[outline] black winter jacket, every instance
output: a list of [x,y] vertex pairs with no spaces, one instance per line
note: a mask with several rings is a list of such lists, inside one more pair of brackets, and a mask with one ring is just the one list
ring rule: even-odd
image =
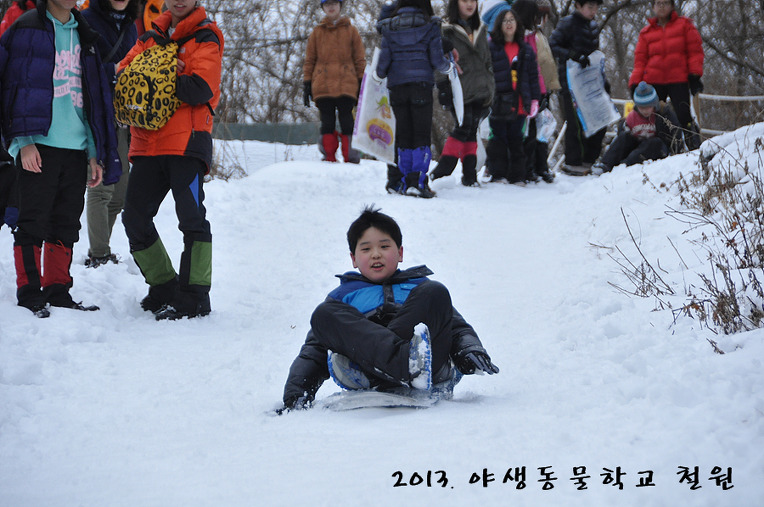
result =
[[[126,12],[124,18],[118,27],[110,12],[104,11],[99,1],[93,0],[87,9],[83,10],[82,15],[100,36],[97,40],[97,44],[101,57],[104,58],[111,53],[113,54],[108,61],[103,61],[103,65],[108,81],[112,86],[112,90],[116,82],[116,70],[115,65],[121,61],[135,44],[138,36],[134,18]],[[118,41],[120,42],[119,47],[112,51]],[[124,32],[121,41],[119,35]]]
[[567,59],[576,59],[578,55],[588,55],[599,49],[599,39],[600,29],[595,21],[587,19],[577,11],[562,19],[552,33],[549,40],[550,47],[558,63],[558,72],[561,85],[567,89]]
[[516,66],[518,75],[517,88],[513,90],[512,85],[512,65],[507,56],[504,46],[496,43],[492,40],[489,44],[492,61],[495,83],[495,92],[496,96],[492,110],[492,116],[498,119],[499,113],[503,108],[497,103],[508,95],[514,94],[522,98],[523,109],[528,114],[532,100],[540,100],[540,91],[538,73],[538,67],[536,57],[531,46],[523,42],[519,43],[519,48]]
[[[473,42],[471,42],[468,34],[464,27],[459,24],[453,24],[443,23],[442,28],[442,36],[444,40],[450,42],[457,51],[459,56],[459,65],[463,72],[459,77],[463,92],[464,103],[469,104],[473,102],[478,102],[483,106],[490,106],[494,93],[494,83],[491,59],[485,25],[481,24],[473,33]],[[438,79],[439,87],[449,78],[444,74],[439,74]]]

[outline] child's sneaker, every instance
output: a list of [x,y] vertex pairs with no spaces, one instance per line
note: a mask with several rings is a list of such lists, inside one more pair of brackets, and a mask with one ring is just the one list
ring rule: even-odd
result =
[[352,361],[346,356],[329,351],[327,361],[329,372],[331,377],[337,385],[346,390],[357,390],[370,389],[371,387],[369,379],[361,369],[358,364]]
[[415,326],[413,336],[410,343],[409,360],[409,371],[411,378],[411,387],[422,390],[432,390],[432,352],[430,336],[428,327],[425,324],[421,323]]

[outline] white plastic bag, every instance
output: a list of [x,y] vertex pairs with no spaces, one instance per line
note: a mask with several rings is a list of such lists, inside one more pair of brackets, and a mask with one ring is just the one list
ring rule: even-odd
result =
[[536,137],[539,142],[548,143],[554,134],[557,124],[554,114],[548,109],[544,109],[536,116],[536,128],[537,130]]
[[604,54],[598,50],[589,55],[590,65],[583,69],[578,62],[567,60],[567,79],[573,102],[582,125],[585,137],[589,137],[604,128],[620,119],[620,115],[609,95],[604,90]]
[[395,164],[395,119],[389,99],[389,92],[386,85],[386,78],[379,82],[372,78],[372,73],[376,68],[380,50],[376,47],[371,65],[366,66],[360,91],[353,132],[353,147],[384,162],[391,164]]
[[458,73],[457,68],[454,62],[453,56],[449,55],[449,58],[453,65],[448,75],[452,91],[453,102],[454,110],[458,124],[462,125],[464,114],[464,105],[463,92]]

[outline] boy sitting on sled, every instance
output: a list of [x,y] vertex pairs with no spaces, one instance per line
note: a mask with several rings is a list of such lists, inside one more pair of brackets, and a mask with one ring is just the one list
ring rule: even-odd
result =
[[339,276],[340,284],[314,312],[311,318],[311,328],[298,356],[291,365],[283,396],[284,407],[280,411],[310,407],[321,384],[331,376],[340,387],[350,390],[370,389],[383,391],[406,387],[430,391],[436,389],[448,397],[463,374],[474,374],[477,370],[491,375],[498,372],[473,329],[453,307],[447,287],[426,277],[433,273],[424,265],[402,270],[397,269],[403,254],[401,230],[394,219],[368,206],[351,225],[347,234],[353,266],[361,272],[351,271]]

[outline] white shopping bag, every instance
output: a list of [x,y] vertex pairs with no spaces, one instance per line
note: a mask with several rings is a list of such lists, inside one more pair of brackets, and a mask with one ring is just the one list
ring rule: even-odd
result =
[[537,135],[536,136],[538,141],[547,144],[554,134],[557,124],[554,114],[548,109],[544,109],[537,115],[536,120]]
[[379,82],[372,78],[372,72],[376,69],[380,50],[376,47],[371,64],[366,67],[360,90],[353,132],[353,147],[384,162],[391,164],[395,164],[395,119],[389,99],[389,92],[386,85],[386,79]]
[[451,70],[447,74],[450,82],[452,93],[454,110],[457,120],[458,125],[462,125],[464,114],[464,105],[463,92],[459,77],[457,68],[454,62],[453,56],[449,54],[449,58],[453,65],[452,65]]
[[585,137],[589,137],[604,128],[620,119],[620,115],[609,95],[604,90],[604,54],[598,50],[589,55],[590,65],[583,69],[578,62],[567,60],[567,76],[569,89],[580,121],[582,125]]

